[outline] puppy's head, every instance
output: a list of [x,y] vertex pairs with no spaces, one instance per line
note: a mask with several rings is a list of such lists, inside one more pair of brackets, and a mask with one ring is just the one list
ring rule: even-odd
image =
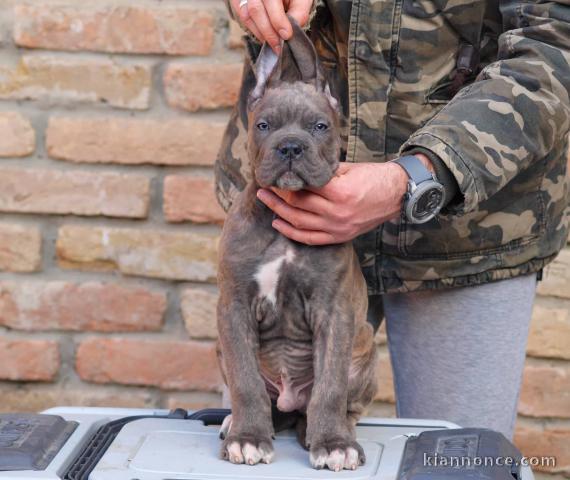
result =
[[267,44],[263,46],[255,66],[257,84],[249,96],[248,105],[249,126],[248,139],[248,150],[255,180],[262,187],[276,186],[288,190],[299,190],[308,186],[321,187],[331,179],[339,163],[340,144],[337,103],[332,96],[319,67],[317,54],[313,44],[295,21],[291,19],[294,34],[291,39],[283,43],[281,53],[278,58]]

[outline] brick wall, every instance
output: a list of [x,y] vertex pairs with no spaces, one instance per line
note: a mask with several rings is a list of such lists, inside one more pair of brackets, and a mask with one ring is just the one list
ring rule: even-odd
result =
[[[212,194],[212,164],[238,86],[242,55],[237,28],[228,24],[221,0],[80,2],[76,0],[35,2],[0,2],[0,303],[0,411],[37,411],[57,404],[195,408],[220,405],[220,380],[214,356],[214,325],[216,240],[224,217]],[[553,479],[570,474],[570,251],[566,249],[549,271],[536,305],[519,408],[517,442],[528,455],[558,455]],[[377,336],[382,360],[380,393],[371,413],[394,415],[392,382],[384,334]]]

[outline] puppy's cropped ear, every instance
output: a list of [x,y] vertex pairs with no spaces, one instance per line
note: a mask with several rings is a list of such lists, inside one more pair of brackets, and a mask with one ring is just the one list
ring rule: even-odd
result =
[[281,62],[281,79],[287,81],[288,74],[287,70],[292,70],[292,64],[294,64],[301,81],[312,84],[319,90],[325,93],[333,110],[337,109],[338,103],[336,99],[332,96],[324,75],[320,67],[318,55],[315,47],[312,41],[299,25],[294,18],[288,16],[293,29],[293,35],[286,43],[289,48],[290,55],[293,59],[287,63],[283,60]]
[[288,76],[293,74],[292,69],[295,68],[300,76],[298,79],[306,83],[313,83],[317,88],[324,89],[324,79],[318,65],[318,56],[314,44],[292,16],[288,16],[292,26],[293,32],[292,36],[286,43],[289,48],[290,55],[292,61],[283,64],[281,75],[283,81],[289,80]]
[[279,60],[279,58],[266,42],[262,47],[259,55],[256,61],[254,69],[256,81],[256,85],[251,92],[248,99],[248,110],[251,111],[257,102],[263,95],[275,70]]
[[319,90],[325,93],[333,109],[337,109],[338,102],[332,95],[319,66],[318,56],[314,44],[293,17],[288,16],[293,29],[293,36],[287,41],[281,43],[281,53],[278,57],[267,43],[263,45],[254,67],[256,83],[248,98],[248,110],[252,111],[256,104],[263,96],[268,86],[277,84],[281,82],[295,82],[300,81],[314,85]]

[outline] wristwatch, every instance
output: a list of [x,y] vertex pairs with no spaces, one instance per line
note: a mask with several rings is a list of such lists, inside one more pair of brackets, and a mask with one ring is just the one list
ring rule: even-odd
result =
[[415,224],[423,224],[434,218],[439,212],[444,204],[445,198],[445,193],[444,186],[439,182],[428,168],[422,163],[420,159],[413,155],[408,155],[392,160],[405,170],[409,178],[408,183],[408,190],[404,196],[402,210],[408,222]]

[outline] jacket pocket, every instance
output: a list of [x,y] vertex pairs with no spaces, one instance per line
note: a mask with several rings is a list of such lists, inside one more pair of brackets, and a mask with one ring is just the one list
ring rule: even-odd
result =
[[518,177],[490,198],[480,203],[478,209],[460,216],[449,214],[442,214],[426,224],[416,225],[401,219],[398,230],[398,255],[414,258],[451,259],[456,258],[467,258],[515,250],[534,243],[543,235],[546,229],[546,212],[545,191],[541,188],[545,167],[544,162],[539,162],[530,168],[520,173]]
[[447,77],[441,82],[435,85],[430,89],[426,93],[425,99],[425,103],[430,104],[446,104],[453,98],[452,87],[452,81]]
[[480,61],[480,57],[478,49],[468,43],[464,43],[459,46],[457,54],[455,69],[438,83],[430,88],[427,92],[425,98],[425,103],[432,104],[443,104],[447,103],[464,87],[472,84],[481,68]]

